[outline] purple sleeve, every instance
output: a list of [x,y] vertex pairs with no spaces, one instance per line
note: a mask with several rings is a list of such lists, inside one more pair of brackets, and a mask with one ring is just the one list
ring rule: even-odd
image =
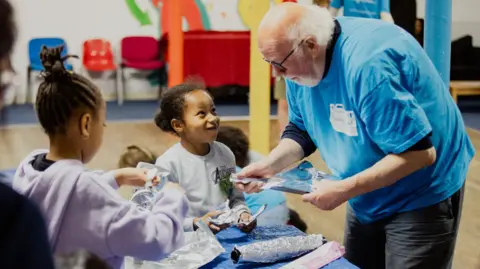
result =
[[118,184],[115,177],[115,170],[110,171],[106,172],[102,170],[94,170],[90,172],[100,175],[100,180],[107,182],[108,185],[115,189],[115,190],[119,188]]
[[181,191],[173,189],[167,190],[157,193],[157,200],[151,212],[149,211],[140,209],[131,203],[118,209],[118,210],[108,226],[106,235],[107,239],[107,244],[113,254],[120,257],[129,256],[144,260],[158,260],[182,246],[184,242],[183,222],[187,212],[188,208],[187,200]]

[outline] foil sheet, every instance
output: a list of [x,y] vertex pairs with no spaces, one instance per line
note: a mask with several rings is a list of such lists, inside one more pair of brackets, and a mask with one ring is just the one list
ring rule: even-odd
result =
[[238,179],[234,174],[229,178],[233,182],[246,184],[252,182],[260,181],[263,185],[262,189],[269,189],[297,194],[303,194],[312,192],[314,189],[313,184],[315,180],[329,179],[336,180],[339,180],[334,176],[315,169],[311,163],[307,161],[303,161],[297,166],[291,169],[281,172],[270,178],[248,178]]
[[231,258],[234,263],[237,263],[241,261],[245,262],[262,263],[272,263],[297,257],[320,247],[326,242],[325,238],[321,235],[308,235],[304,236],[282,237],[270,240],[250,244],[234,248],[231,253]]
[[126,258],[125,263],[125,269],[196,269],[210,262],[225,251],[214,235],[203,221],[199,221],[197,224],[198,228],[195,232],[186,233],[185,238],[186,242],[184,246],[170,254],[164,259],[158,262],[142,261],[140,262],[129,257]]
[[215,225],[220,226],[226,226],[233,225],[236,221],[237,223],[237,218],[235,213],[233,210],[229,210],[215,217],[211,217],[207,220]]

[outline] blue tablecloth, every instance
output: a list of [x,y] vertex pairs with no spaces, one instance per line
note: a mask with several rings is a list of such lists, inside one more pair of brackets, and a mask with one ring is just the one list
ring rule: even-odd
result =
[[[234,264],[233,263],[230,258],[230,254],[234,246],[239,246],[259,241],[274,239],[279,237],[305,235],[304,233],[292,226],[286,226],[258,227],[255,230],[248,234],[242,232],[236,228],[227,229],[217,234],[218,239],[226,251],[208,264],[202,267],[202,269],[206,269],[213,268],[217,269],[230,268],[268,268],[270,269],[279,268],[291,262],[292,260],[270,264],[242,263]],[[322,268],[323,269],[359,269],[350,263],[346,259],[341,258]]]

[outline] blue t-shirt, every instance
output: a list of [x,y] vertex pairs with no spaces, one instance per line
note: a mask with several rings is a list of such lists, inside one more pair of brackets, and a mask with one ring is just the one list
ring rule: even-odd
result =
[[380,13],[383,12],[390,13],[390,0],[333,0],[330,5],[331,7],[339,9],[343,6],[344,9],[343,14],[345,16],[358,17],[369,18],[380,19]]
[[299,128],[308,132],[332,173],[340,178],[350,177],[370,167],[390,153],[396,154],[404,152],[432,131],[431,139],[437,153],[435,163],[408,176],[387,187],[351,199],[349,203],[360,221],[366,223],[381,219],[397,212],[409,211],[434,204],[449,197],[461,188],[465,181],[468,167],[474,153],[474,149],[468,137],[461,115],[448,90],[432,63],[422,48],[413,37],[397,26],[379,20],[345,17],[336,18],[343,29],[335,45],[330,68],[325,78],[315,87],[300,86],[292,81],[286,79],[289,110],[289,120]]

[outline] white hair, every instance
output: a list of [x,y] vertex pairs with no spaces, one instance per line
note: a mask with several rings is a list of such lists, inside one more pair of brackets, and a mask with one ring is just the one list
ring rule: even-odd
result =
[[315,36],[318,45],[325,46],[329,43],[332,37],[334,30],[335,25],[333,17],[327,9],[316,5],[302,5],[305,6],[305,10],[300,19],[296,23],[292,25],[288,28],[286,33],[287,37],[290,41],[300,40],[308,36]]

